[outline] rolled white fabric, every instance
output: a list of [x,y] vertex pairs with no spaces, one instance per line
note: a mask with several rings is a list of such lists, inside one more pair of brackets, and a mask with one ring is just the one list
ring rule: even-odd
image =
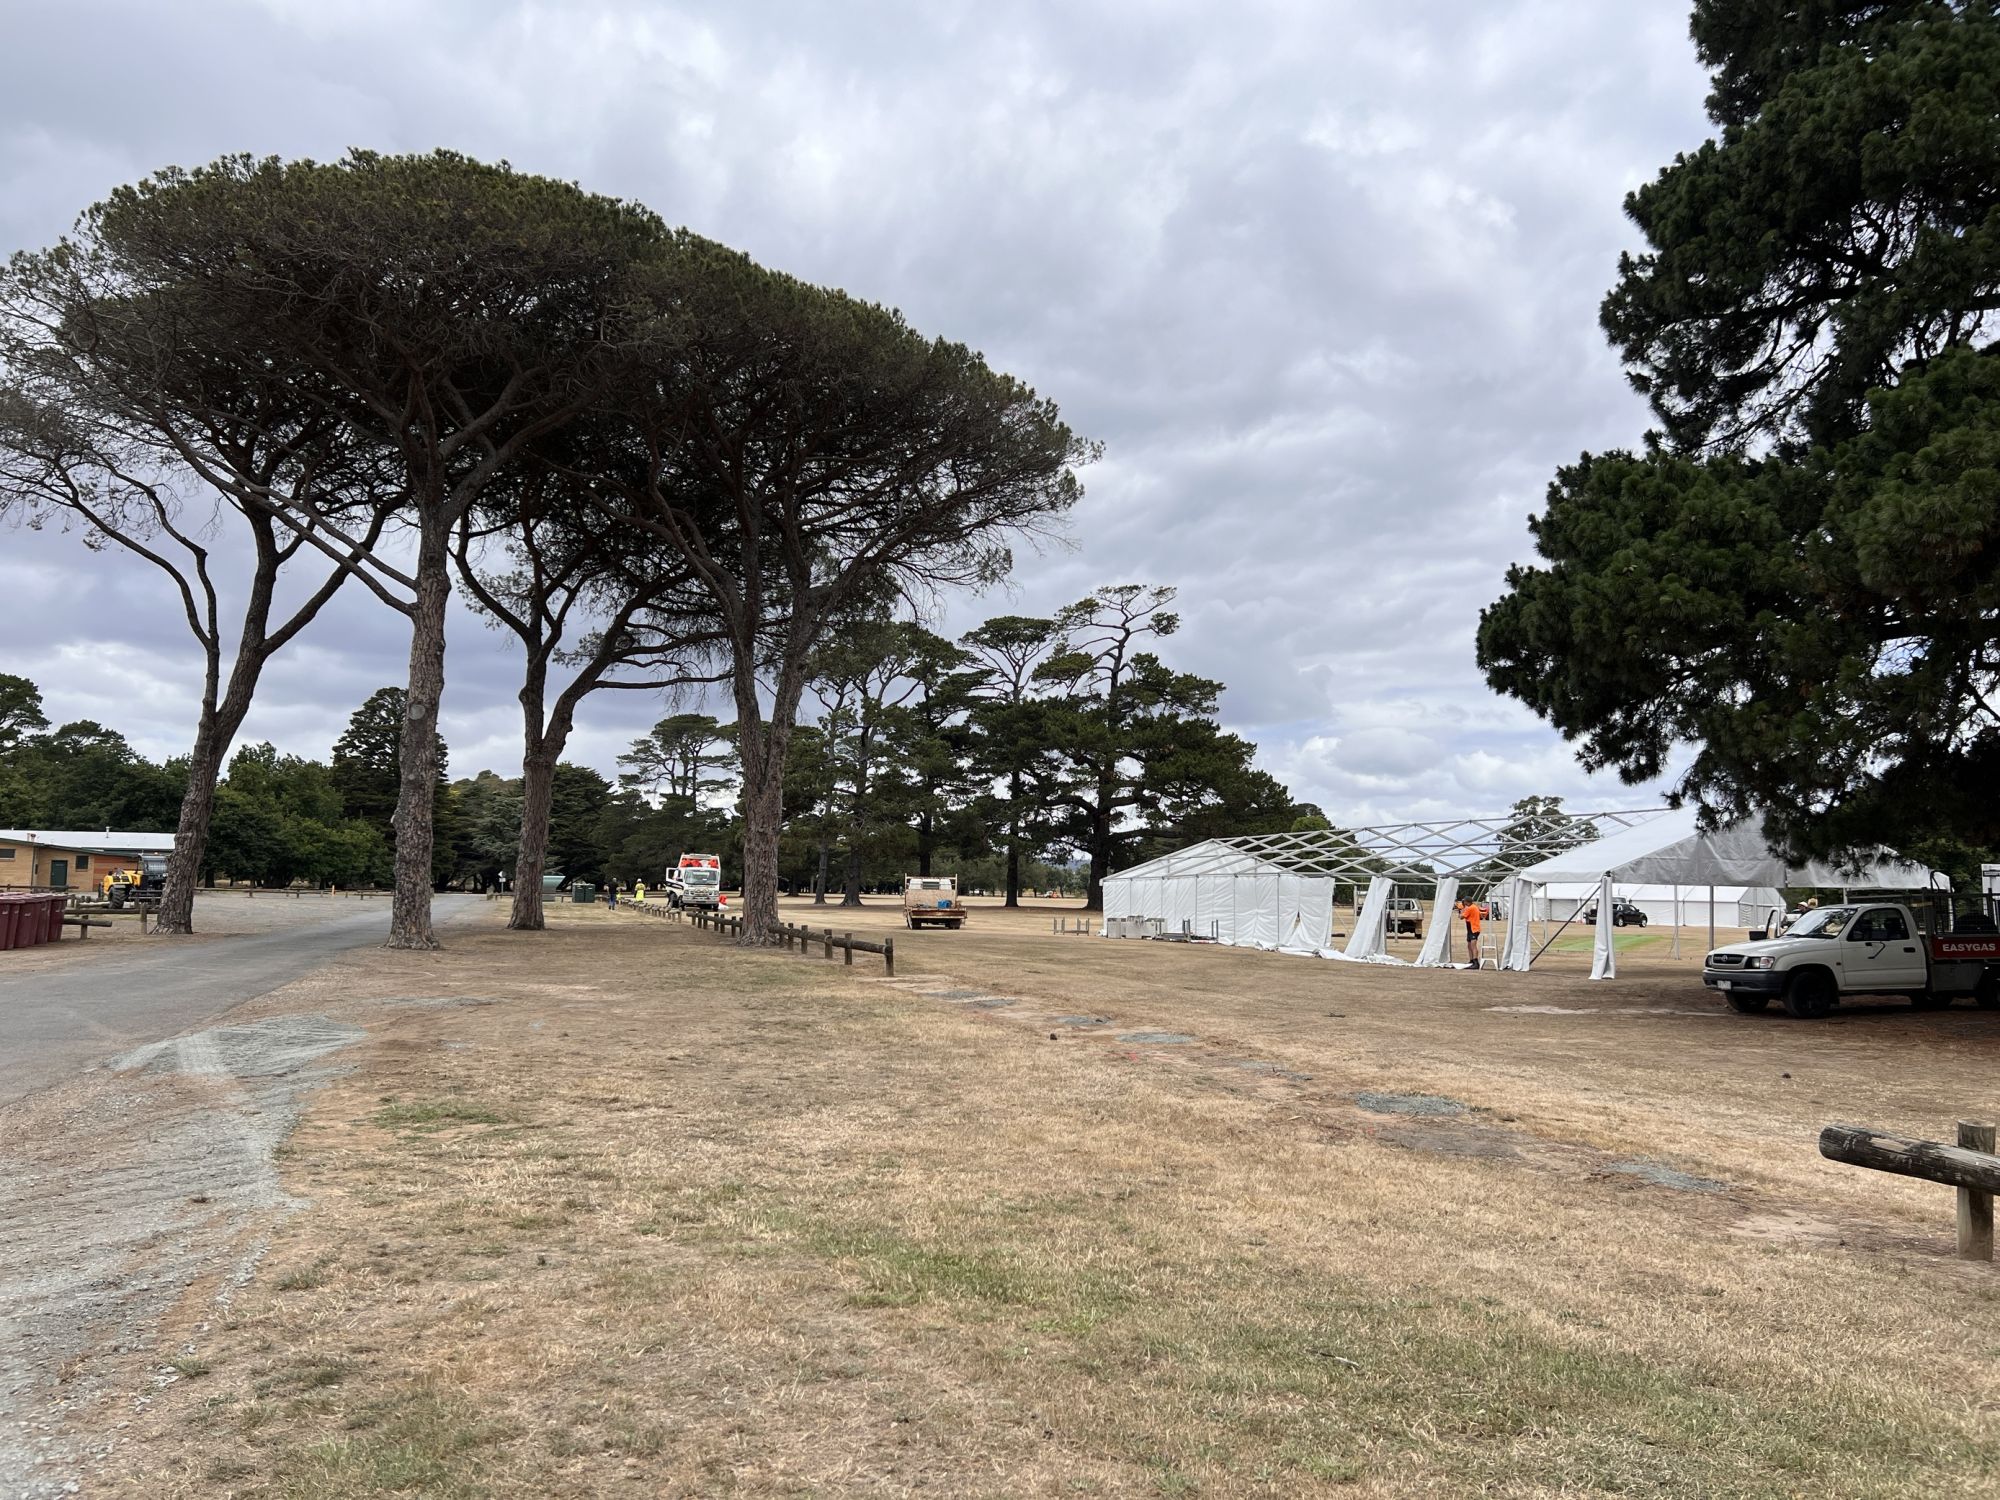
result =
[[1367,893],[1356,918],[1355,927],[1343,951],[1348,958],[1376,958],[1386,953],[1386,923],[1387,905],[1395,885],[1391,878],[1377,875],[1372,878]]
[[1595,981],[1615,978],[1616,965],[1614,935],[1614,899],[1612,878],[1606,874],[1601,882],[1598,896],[1591,979]]
[[1507,931],[1498,966],[1505,971],[1525,972],[1530,969],[1532,960],[1532,940],[1528,917],[1531,888],[1529,882],[1516,878],[1507,882],[1503,899],[1506,913]]
[[1428,926],[1416,964],[1420,967],[1450,967],[1453,961],[1452,942],[1456,900],[1460,882],[1457,877],[1446,877],[1438,880]]

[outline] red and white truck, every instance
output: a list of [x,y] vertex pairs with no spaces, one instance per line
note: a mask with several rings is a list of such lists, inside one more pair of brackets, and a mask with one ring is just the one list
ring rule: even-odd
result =
[[681,854],[677,866],[666,876],[670,900],[675,907],[702,910],[716,910],[724,903],[721,894],[721,856],[716,854],[690,852]]

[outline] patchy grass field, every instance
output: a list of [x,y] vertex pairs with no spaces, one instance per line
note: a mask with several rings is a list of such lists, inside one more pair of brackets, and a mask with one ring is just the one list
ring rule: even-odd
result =
[[[1573,964],[1526,976],[1383,970],[1262,954],[1051,935],[1050,912],[978,912],[966,932],[898,933],[899,971],[732,950],[689,928],[598,908],[556,907],[541,938],[478,930],[438,957],[364,953],[287,998],[370,1026],[285,1148],[285,1185],[313,1206],[281,1222],[257,1276],[220,1310],[201,1287],[130,1385],[160,1381],[98,1485],[105,1493],[153,1496],[909,1495],[1385,1495],[1895,1496],[2000,1494],[2000,1276],[1950,1258],[1950,1192],[1820,1162],[1812,1138],[1825,1120],[1850,1117],[1935,1138],[1960,1114],[1993,1114],[2000,1016],[1878,1008],[1817,1025],[1731,1016],[1701,990],[1692,965],[1636,955],[1628,979],[1592,987]],[[881,909],[819,916],[842,930],[890,926]]]

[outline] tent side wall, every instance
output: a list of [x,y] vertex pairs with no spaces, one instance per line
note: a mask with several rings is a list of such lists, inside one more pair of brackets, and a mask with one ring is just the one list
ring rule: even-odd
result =
[[1218,846],[1203,853],[1204,846],[1107,877],[1104,886],[1105,919],[1142,918],[1159,921],[1169,931],[1246,947],[1320,949],[1331,944],[1333,881],[1329,878],[1284,874],[1255,857]]

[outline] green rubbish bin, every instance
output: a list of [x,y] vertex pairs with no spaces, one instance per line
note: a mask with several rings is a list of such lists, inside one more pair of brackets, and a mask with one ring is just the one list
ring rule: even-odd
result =
[[583,882],[574,882],[571,887],[571,899],[574,904],[590,904],[594,902],[597,896],[597,888],[594,884]]

